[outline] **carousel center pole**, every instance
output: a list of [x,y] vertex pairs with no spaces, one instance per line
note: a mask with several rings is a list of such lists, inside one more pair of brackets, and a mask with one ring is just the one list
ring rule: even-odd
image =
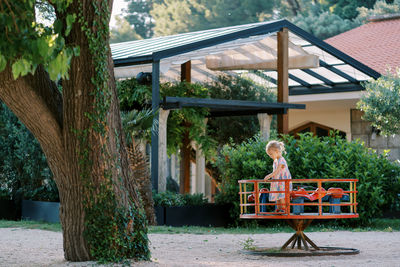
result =
[[309,226],[312,221],[312,219],[289,219],[285,221],[296,231],[289,240],[287,240],[285,244],[281,247],[281,251],[290,245],[291,245],[291,249],[293,249],[297,242],[297,249],[302,249],[302,243],[303,245],[305,250],[308,252],[309,248],[308,244],[312,246],[315,250],[319,250],[320,248],[314,243],[305,235],[303,231]]

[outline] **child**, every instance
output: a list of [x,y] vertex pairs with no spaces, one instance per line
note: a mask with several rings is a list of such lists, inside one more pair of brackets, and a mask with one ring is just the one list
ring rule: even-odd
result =
[[[275,141],[270,141],[266,147],[266,153],[274,160],[273,165],[273,172],[265,176],[264,180],[273,179],[281,179],[279,180],[288,179],[292,179],[286,161],[282,156],[282,154],[285,150],[283,142]],[[285,213],[285,193],[269,193],[269,201],[277,201],[277,207],[276,212]],[[272,182],[270,187],[270,191],[285,191],[285,182]],[[289,186],[289,191],[292,191],[292,182]]]

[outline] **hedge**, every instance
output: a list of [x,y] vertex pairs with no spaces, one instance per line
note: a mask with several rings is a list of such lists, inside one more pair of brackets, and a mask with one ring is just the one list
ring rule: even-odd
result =
[[[293,179],[324,178],[355,178],[359,179],[357,186],[358,192],[357,196],[359,219],[355,222],[363,224],[373,218],[382,216],[383,211],[392,211],[398,208],[398,195],[400,191],[400,166],[396,163],[389,161],[386,154],[380,155],[373,150],[365,147],[359,140],[349,142],[337,136],[324,137],[320,138],[309,134],[300,134],[298,140],[291,136],[284,136],[282,140],[284,141],[287,153],[285,156]],[[223,203],[232,203],[235,207],[231,213],[236,222],[239,215],[238,179],[261,179],[272,170],[272,160],[265,154],[265,146],[267,142],[261,140],[258,135],[241,144],[231,144],[224,147],[214,165],[221,171],[221,193],[217,195],[216,200]]]

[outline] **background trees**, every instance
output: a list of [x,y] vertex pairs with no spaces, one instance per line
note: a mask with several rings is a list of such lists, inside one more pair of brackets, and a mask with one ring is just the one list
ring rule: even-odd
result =
[[371,122],[373,126],[382,131],[383,134],[388,135],[398,134],[400,131],[400,70],[398,69],[396,73],[389,72],[385,75],[375,80],[363,84],[367,92],[361,98],[357,106],[364,112],[363,118],[366,120]]
[[0,184],[7,193],[8,197],[19,202],[22,198],[26,199],[55,201],[59,200],[58,191],[53,179],[53,176],[47,164],[46,158],[41,149],[39,144],[35,138],[9,109],[2,103],[0,107]]
[[181,1],[175,0],[127,0],[128,4],[125,17],[141,37],[146,38],[154,36],[161,36],[193,31],[257,22],[274,19],[285,18],[292,21],[299,26],[322,39],[333,36],[358,26],[366,22],[365,18],[370,15],[392,13],[397,12],[399,5],[399,0],[370,0],[366,1],[334,0],[323,1],[319,0],[280,0],[268,1],[246,0],[242,1],[236,0],[232,1],[224,0],[185,0]]
[[117,16],[115,17],[116,21],[116,27],[111,28],[110,31],[110,43],[115,43],[129,41],[141,39],[143,38],[135,32],[135,30],[129,23],[126,19],[122,17]]

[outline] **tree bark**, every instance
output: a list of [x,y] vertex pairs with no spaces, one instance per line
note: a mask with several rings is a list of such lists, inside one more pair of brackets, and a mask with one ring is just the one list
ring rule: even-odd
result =
[[[89,42],[79,23],[75,22],[68,37],[65,37],[66,45],[80,46],[80,56],[73,58],[70,65],[69,78],[62,81],[62,96],[54,82],[50,80],[48,74],[39,66],[34,75],[27,75],[16,80],[13,79],[10,66],[0,73],[0,98],[26,126],[38,140],[45,154],[59,190],[60,200],[60,219],[63,230],[64,254],[66,260],[73,261],[84,261],[94,259],[84,234],[85,228],[85,199],[92,199],[96,201],[98,189],[96,187],[106,180],[105,171],[110,170],[114,194],[122,208],[132,205],[139,208],[140,202],[134,186],[129,180],[132,180],[127,151],[122,129],[115,83],[113,72],[113,63],[109,47],[106,65],[109,77],[106,87],[107,92],[110,96],[110,105],[106,117],[105,126],[106,132],[104,136],[93,130],[93,123],[87,115],[95,112],[96,100],[95,93],[97,89],[90,78],[99,74],[92,58],[98,55],[92,55],[89,46]],[[94,11],[93,4],[100,6],[102,1],[74,0],[68,8],[67,13],[83,14],[83,20],[90,25],[94,21],[99,19]],[[90,163],[88,178],[95,189],[89,192],[82,178],[84,170],[80,161],[83,150],[87,148],[87,157]],[[86,131],[87,140],[83,141],[82,137]],[[102,45],[108,46],[107,38]],[[128,225],[127,232],[132,231]],[[112,7],[112,0],[108,4]],[[91,196],[87,194],[94,192]]]

